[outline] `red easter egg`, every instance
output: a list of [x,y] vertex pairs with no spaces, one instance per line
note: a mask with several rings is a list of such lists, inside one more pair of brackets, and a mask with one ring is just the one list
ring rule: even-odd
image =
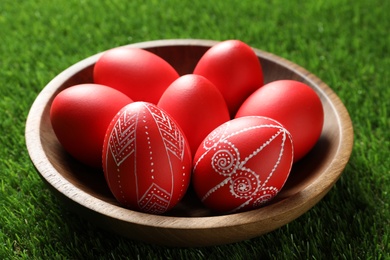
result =
[[55,97],[51,106],[50,117],[52,127],[59,141],[65,150],[77,160],[87,165],[97,168],[102,168],[102,160],[101,156],[104,138],[106,130],[112,119],[121,108],[133,101],[124,94],[112,88],[106,86],[95,84],[81,84],[67,88],[62,91]]
[[252,94],[241,106],[235,117],[251,116],[255,115],[269,117],[274,119],[281,123],[291,134],[294,146],[294,162],[298,161],[306,155],[313,147],[318,140],[321,134],[324,120],[324,113],[322,104],[320,98],[314,90],[304,83],[293,80],[278,80],[265,85]]
[[192,161],[190,150],[185,137],[180,128],[168,114],[153,104],[145,102],[134,102],[121,110],[113,119],[107,130],[103,148],[103,169],[106,180],[111,191],[120,204],[128,208],[146,213],[161,214],[171,209],[182,199],[189,185]]
[[193,73],[204,76],[212,82],[221,92],[225,99],[228,106],[231,117],[233,117],[241,104],[250,94],[263,85],[263,74],[261,65],[259,60],[252,48],[243,42],[238,40],[227,40],[217,44],[212,47],[201,57],[196,66]]
[[210,133],[202,143],[194,157],[193,175],[192,179],[195,192],[204,204],[209,208],[218,212],[227,213],[239,212],[257,208],[275,197],[282,188],[288,177],[292,167],[293,155],[292,141],[289,133],[281,124],[274,120],[266,117],[253,116],[234,119],[223,124]]
[[172,83],[164,93],[158,103],[158,106],[163,109],[174,118],[181,128],[186,136],[190,146],[193,156],[200,144],[207,135],[218,126],[230,119],[228,108],[220,91],[208,80],[200,75],[189,74],[181,77]]
[[108,50],[99,58],[94,67],[93,76],[95,83],[109,86],[118,90],[126,94],[134,101],[144,101],[156,104],[164,91],[171,83],[179,77],[178,73],[170,64],[160,57],[146,50],[124,46]]

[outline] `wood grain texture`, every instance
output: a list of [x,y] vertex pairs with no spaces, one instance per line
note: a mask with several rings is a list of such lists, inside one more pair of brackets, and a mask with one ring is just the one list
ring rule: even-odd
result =
[[[70,209],[99,227],[133,239],[169,246],[204,246],[231,243],[255,237],[274,230],[292,221],[306,212],[325,196],[340,176],[351,155],[353,140],[353,128],[348,112],[335,93],[317,77],[296,64],[274,55],[260,50],[254,49],[261,62],[266,82],[282,79],[292,79],[304,82],[310,86],[318,93],[324,106],[325,120],[322,135],[316,145],[306,157],[295,164],[289,178],[284,187],[277,197],[264,207],[246,212],[227,215],[216,215],[204,208],[190,189],[184,199],[171,212],[161,216],[142,213],[120,207],[110,192],[105,182],[102,172],[96,172],[82,165],[69,156],[60,145],[52,129],[49,117],[49,111],[53,99],[61,90],[76,84],[92,82],[93,67],[102,52],[79,62],[62,72],[47,85],[38,96],[32,106],[27,119],[25,134],[27,148],[33,163],[43,180],[50,188]],[[146,49],[162,57],[175,67],[181,75],[191,73],[199,59],[208,48],[217,43],[213,41],[188,39],[190,40],[162,40],[139,43],[128,46]]]

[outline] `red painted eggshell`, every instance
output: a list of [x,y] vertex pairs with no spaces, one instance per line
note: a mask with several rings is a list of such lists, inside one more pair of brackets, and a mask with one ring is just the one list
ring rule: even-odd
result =
[[104,138],[106,130],[112,119],[119,110],[126,105],[132,102],[130,98],[122,93],[112,88],[106,86],[95,84],[81,84],[67,88],[59,93],[54,99],[50,111],[50,118],[53,129],[59,141],[66,151],[79,161],[94,168],[102,168],[102,160],[101,156]]
[[172,83],[164,93],[159,101],[158,106],[164,110],[175,119],[185,134],[189,143],[193,156],[203,140],[210,132],[223,123],[230,120],[229,111],[222,95],[218,89],[208,80],[200,75],[189,74],[181,77]]
[[109,86],[118,90],[126,94],[134,101],[144,101],[156,104],[164,91],[171,83],[179,77],[178,73],[170,64],[160,57],[148,51],[142,49],[127,47],[118,47],[107,51],[99,58],[94,67],[93,77],[95,83]]
[[121,110],[113,119],[107,130],[103,150],[103,168],[106,180],[111,191],[120,204],[130,209],[153,214],[161,214],[171,209],[182,199],[189,185],[192,162],[189,146],[184,135],[179,127],[169,115],[153,104],[145,102],[134,102]]
[[252,94],[242,105],[236,115],[236,118],[246,116],[251,116],[255,115],[269,117],[274,119],[281,123],[292,135],[294,147],[294,162],[298,161],[306,155],[313,147],[318,140],[321,134],[324,120],[324,113],[322,104],[320,99],[316,92],[306,84],[293,80],[278,80],[265,85]]
[[193,73],[204,76],[212,82],[221,92],[225,99],[228,106],[231,117],[233,117],[238,109],[245,99],[257,89],[263,85],[263,74],[260,62],[252,48],[243,42],[238,40],[227,40],[217,44],[212,47],[201,57],[196,66]]
[[195,154],[193,172],[193,187],[201,201],[208,207],[218,212],[229,213],[244,211],[257,208],[275,197],[282,188],[288,177],[291,170],[293,158],[292,140],[288,131],[279,123],[272,119],[264,117],[242,117],[227,122],[217,128],[207,136]]

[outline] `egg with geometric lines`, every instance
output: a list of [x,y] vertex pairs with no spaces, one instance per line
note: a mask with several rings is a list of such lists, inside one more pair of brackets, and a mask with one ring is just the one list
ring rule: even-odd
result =
[[122,108],[112,120],[106,132],[102,154],[104,175],[110,190],[118,202],[123,206],[130,209],[153,214],[161,214],[173,208],[182,198],[186,192],[190,182],[191,174],[192,160],[189,145],[181,129],[168,114],[153,104],[139,101],[130,104]]
[[270,118],[258,116],[249,116],[234,119],[223,124],[217,128],[206,137],[198,149],[193,160],[193,168],[192,181],[195,192],[204,205],[213,210],[220,213],[230,213],[246,211],[260,207],[276,196],[284,185],[290,173],[293,160],[293,151],[291,135],[280,123]]

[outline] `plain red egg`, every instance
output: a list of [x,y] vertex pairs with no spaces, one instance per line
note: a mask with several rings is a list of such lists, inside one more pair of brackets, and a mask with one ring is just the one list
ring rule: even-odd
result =
[[304,83],[293,80],[278,80],[265,85],[252,94],[242,105],[236,114],[236,118],[255,115],[269,117],[274,119],[281,123],[292,135],[294,147],[294,162],[298,161],[306,155],[314,146],[320,137],[322,130],[324,119],[324,113],[322,104],[320,98],[314,90]]
[[293,159],[292,141],[289,132],[278,122],[270,118],[254,116],[234,119],[223,124],[210,133],[202,143],[194,157],[193,175],[192,180],[194,190],[205,206],[217,212],[227,213],[240,212],[260,207],[277,195],[284,185],[291,170]]
[[126,94],[134,101],[144,101],[156,104],[164,91],[171,83],[179,77],[178,73],[170,64],[160,57],[153,53],[142,49],[127,47],[118,47],[107,51],[99,58],[94,67],[93,76],[95,83],[109,86],[118,90]]
[[153,104],[145,102],[134,102],[124,107],[113,119],[107,130],[102,154],[103,160],[103,169],[106,180],[111,191],[120,204],[130,209],[153,214],[161,214],[173,208],[182,198],[186,192],[190,182],[192,161],[190,149],[187,141],[181,129],[167,113]]
[[200,144],[207,135],[218,126],[230,119],[229,112],[225,101],[219,90],[208,80],[200,75],[189,74],[181,77],[172,83],[164,93],[158,102],[158,106],[164,110],[175,119],[187,137],[191,150],[194,155]]
[[201,58],[198,62],[193,72],[195,74],[204,76],[214,84],[222,93],[228,106],[231,117],[235,117],[234,116],[240,106],[249,95],[263,85],[263,74],[261,65],[259,60],[252,48],[242,41],[236,40],[226,40],[215,45],[208,50]]
[[104,138],[106,130],[112,119],[119,110],[126,105],[132,102],[130,98],[124,94],[112,88],[106,86],[95,84],[81,84],[67,88],[62,91],[55,97],[51,106],[50,114],[50,118],[53,129],[59,141],[66,151],[76,159],[85,164],[95,168],[102,168],[102,163],[101,156]]

